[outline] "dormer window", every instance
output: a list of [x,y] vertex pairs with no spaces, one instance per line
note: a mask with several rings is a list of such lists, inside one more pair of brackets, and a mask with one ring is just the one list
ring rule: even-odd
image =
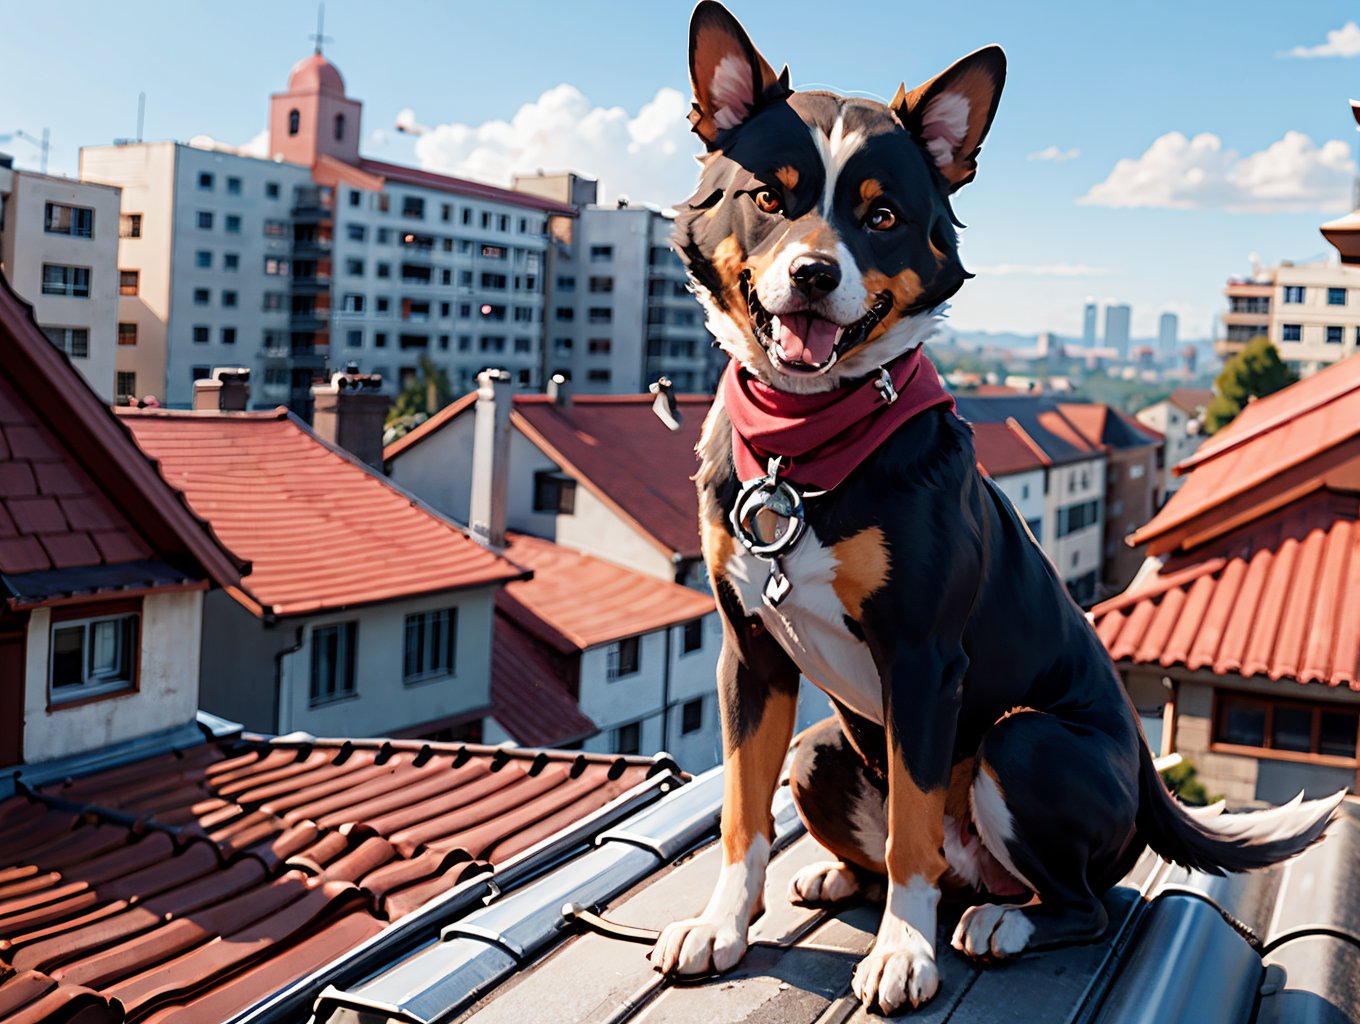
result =
[[345,115],[341,113],[336,115],[334,121],[334,136],[335,140],[340,141],[344,139],[345,125]]
[[295,136],[299,133],[300,127],[300,112],[296,109],[289,111],[288,128],[288,132],[290,136]]

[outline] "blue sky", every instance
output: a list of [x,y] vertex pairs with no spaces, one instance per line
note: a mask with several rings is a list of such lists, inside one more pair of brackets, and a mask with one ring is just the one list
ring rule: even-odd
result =
[[[1163,308],[1181,313],[1184,334],[1207,335],[1227,276],[1247,271],[1253,251],[1267,262],[1325,255],[1317,224],[1347,209],[1357,135],[1345,101],[1360,92],[1360,36],[1353,4],[1152,2],[1123,6],[1072,2],[862,5],[742,0],[731,4],[772,64],[789,63],[794,85],[891,95],[900,80],[916,85],[975,47],[997,41],[1009,52],[1010,78],[976,178],[958,197],[966,260],[978,274],[953,303],[959,328],[1077,333],[1085,296],[1132,302],[1135,334],[1150,335]],[[372,2],[330,0],[326,9],[327,53],[343,72],[351,95],[363,100],[368,154],[503,181],[511,169],[577,169],[602,177],[602,193],[670,204],[682,200],[693,175],[685,111],[687,3]],[[138,91],[147,91],[146,137],[187,139],[198,134],[244,144],[263,129],[269,92],[283,89],[290,66],[309,51],[317,7],[305,2],[72,3],[61,7],[3,0],[5,32],[0,38],[0,132],[52,130],[52,170],[75,173],[78,147],[134,134]],[[391,130],[401,111],[430,129],[419,141]],[[35,147],[17,139],[0,144],[24,166],[36,167]],[[1357,56],[1288,57],[1297,47]]]

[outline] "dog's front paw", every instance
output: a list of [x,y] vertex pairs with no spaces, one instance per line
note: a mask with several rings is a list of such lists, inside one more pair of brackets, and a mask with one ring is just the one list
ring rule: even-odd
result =
[[927,943],[920,936],[912,935],[904,945],[885,949],[880,942],[857,966],[852,983],[853,992],[866,1008],[876,1008],[884,1014],[891,1014],[910,1002],[913,1008],[920,1007],[935,995],[939,987],[939,973],[933,955]]
[[840,861],[821,861],[809,865],[800,870],[791,881],[789,889],[789,900],[796,904],[821,904],[842,902],[860,892],[860,880],[847,865]]
[[739,962],[747,948],[747,929],[734,920],[716,921],[700,917],[673,923],[663,930],[648,958],[656,969],[667,974],[696,975],[729,970]]
[[963,914],[955,931],[951,943],[954,948],[972,957],[1002,959],[1016,955],[1026,947],[1035,929],[1031,922],[1019,906],[983,904],[969,907]]

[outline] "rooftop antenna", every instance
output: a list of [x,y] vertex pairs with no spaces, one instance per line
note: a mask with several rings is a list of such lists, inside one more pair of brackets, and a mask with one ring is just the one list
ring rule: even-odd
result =
[[139,145],[143,142],[144,132],[144,120],[146,96],[145,91],[139,92],[136,136],[136,140]]
[[310,37],[315,43],[315,54],[322,55],[323,43],[327,41],[333,41],[332,37],[329,37],[324,34],[324,3],[318,3],[318,15],[317,30],[315,34]]

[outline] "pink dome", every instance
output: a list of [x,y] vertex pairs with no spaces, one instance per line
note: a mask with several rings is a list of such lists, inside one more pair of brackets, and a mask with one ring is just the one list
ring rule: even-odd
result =
[[288,92],[323,92],[343,95],[345,90],[344,83],[339,71],[321,53],[315,53],[298,62],[291,71],[288,84]]

